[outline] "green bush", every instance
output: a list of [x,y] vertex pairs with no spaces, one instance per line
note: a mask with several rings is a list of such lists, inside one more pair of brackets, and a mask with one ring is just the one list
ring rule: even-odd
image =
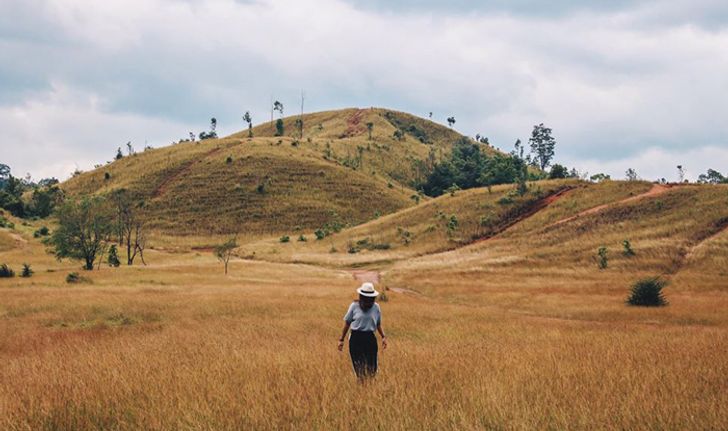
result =
[[6,264],[2,264],[1,266],[0,264],[0,278],[11,278],[15,276],[15,274],[13,270]]
[[109,266],[114,267],[119,267],[121,263],[118,254],[116,245],[111,245],[108,255],[107,260]]
[[69,283],[78,283],[82,281],[82,277],[80,276],[78,272],[70,272],[66,277],[66,282]]
[[29,278],[33,275],[34,271],[31,269],[31,265],[26,263],[24,263],[21,275],[21,277],[28,278]]
[[307,240],[308,239],[304,236],[306,235],[301,234],[298,239],[299,242],[306,242]]
[[316,237],[316,240],[320,240],[324,239],[327,235],[327,234],[324,230],[320,229],[317,229],[314,233]]
[[623,247],[623,255],[630,257],[630,256],[634,256],[635,254],[634,250],[632,249],[630,241],[625,239],[622,243]]
[[229,155],[226,159],[226,164],[231,164],[233,162],[233,158],[230,156]]
[[630,294],[626,301],[627,304],[635,306],[663,306],[668,304],[663,295],[662,290],[669,283],[659,277],[653,277],[640,280],[633,284]]
[[597,255],[597,262],[600,270],[601,269],[606,269],[608,266],[608,249],[604,246],[598,248]]
[[50,232],[48,228],[49,227],[43,226],[42,227],[35,231],[33,235],[35,237],[33,238],[38,238],[42,236],[48,236]]
[[288,243],[290,241],[290,237],[286,235],[283,236],[278,240],[282,243]]

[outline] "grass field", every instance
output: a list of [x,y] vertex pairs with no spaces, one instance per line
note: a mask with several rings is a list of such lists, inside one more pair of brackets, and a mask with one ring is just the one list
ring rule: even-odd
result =
[[[35,276],[0,280],[0,429],[592,429],[725,429],[728,424],[728,237],[724,224],[728,202],[728,187],[672,187],[651,195],[652,184],[611,182],[598,185],[558,182],[540,184],[544,199],[565,185],[570,187],[533,213],[479,241],[465,241],[483,213],[502,214],[498,200],[508,189],[476,190],[441,197],[331,236],[334,246],[381,231],[380,241],[391,241],[397,226],[405,224],[415,231],[429,223],[438,211],[459,213],[462,227],[455,236],[416,236],[411,244],[351,254],[343,250],[331,254],[329,241],[281,244],[274,238],[244,237],[240,257],[257,251],[255,260],[236,258],[227,277],[208,250],[189,250],[189,245],[214,241],[216,237],[155,238],[157,249],[145,253],[149,265],[83,272],[75,262],[56,262],[32,236],[35,225],[0,230],[0,259],[18,271],[22,262],[32,263]],[[343,316],[358,284],[349,269],[361,266],[381,273],[388,300],[382,303],[383,321],[391,346],[380,354],[380,374],[364,389],[356,383],[347,354],[335,351]],[[640,277],[662,273],[672,281],[665,293],[671,305],[661,308],[634,308],[623,304],[631,283]],[[599,271],[592,257],[601,244],[610,248],[609,268]],[[69,271],[79,271],[90,281],[69,285],[64,280]],[[621,256],[621,240],[629,238],[637,255]]]

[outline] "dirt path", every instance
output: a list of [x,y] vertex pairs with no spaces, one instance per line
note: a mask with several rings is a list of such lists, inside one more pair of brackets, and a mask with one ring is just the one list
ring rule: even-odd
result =
[[[381,283],[381,276],[379,271],[369,270],[352,270],[350,272],[355,280],[362,282],[370,282],[376,284],[374,285]],[[422,297],[421,293],[410,289],[395,287],[384,287],[384,289],[392,291],[398,293],[408,294]]]
[[364,126],[360,124],[363,117],[365,113],[365,109],[359,109],[351,115],[347,121],[347,128],[345,132],[339,137],[341,138],[352,137],[361,134],[365,132]]
[[575,188],[572,187],[566,187],[550,195],[537,201],[529,208],[525,212],[510,220],[506,223],[498,227],[492,232],[486,236],[482,237],[471,243],[472,244],[478,243],[489,240],[501,234],[513,226],[530,217],[553,203],[564,196],[564,195]]
[[600,212],[609,207],[634,201],[645,198],[659,195],[673,188],[673,186],[665,185],[655,184],[651,189],[644,193],[620,200],[621,201],[612,202],[594,207],[580,212],[575,215],[559,220],[546,227],[548,228],[553,227],[576,219],[585,216]]
[[191,160],[182,164],[181,168],[176,172],[164,179],[158,186],[152,195],[153,198],[157,198],[165,194],[170,185],[182,176],[190,172],[193,166],[199,163],[203,160],[220,152],[229,147],[222,147],[222,146],[211,150],[197,158]]

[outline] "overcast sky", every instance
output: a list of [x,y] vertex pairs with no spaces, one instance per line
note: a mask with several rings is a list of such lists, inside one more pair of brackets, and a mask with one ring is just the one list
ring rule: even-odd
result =
[[534,124],[545,123],[557,138],[557,161],[590,173],[605,172],[621,179],[630,166],[644,179],[677,179],[676,164],[684,164],[691,179],[710,168],[728,172],[728,2],[724,0],[593,1],[461,0],[439,1],[389,0],[1,0],[0,15],[0,163],[10,164],[15,176],[67,178],[75,168],[87,169],[111,159],[117,148],[130,140],[136,147],[161,146],[207,128],[210,117],[215,116],[223,136],[245,127],[240,115],[250,109],[256,123],[266,120],[270,98],[281,100],[289,113],[295,112],[301,90],[306,90],[306,111],[375,106],[404,110],[425,117],[431,110],[438,122],[455,115],[457,130],[468,135],[482,134],[500,149],[510,150],[516,138],[526,141]]

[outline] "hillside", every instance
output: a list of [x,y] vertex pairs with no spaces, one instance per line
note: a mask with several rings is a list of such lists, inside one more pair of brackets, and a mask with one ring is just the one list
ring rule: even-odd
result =
[[[182,143],[138,153],[69,179],[62,186],[67,193],[77,196],[110,192],[120,188],[127,188],[143,199],[150,216],[152,228],[166,234],[201,235],[240,233],[254,235],[286,232],[295,228],[314,229],[333,221],[354,225],[413,205],[411,183],[423,175],[416,165],[429,157],[439,158],[448,153],[454,142],[463,136],[443,126],[406,114],[380,109],[347,109],[303,115],[304,132],[302,140],[294,127],[297,116],[285,118],[286,132],[284,136],[274,137],[270,122],[253,128],[254,138],[248,138],[248,130],[224,138]],[[366,124],[371,122],[373,126],[370,140]],[[396,130],[402,130],[401,138],[393,137]]]
[[[556,285],[577,275],[585,287],[599,285],[601,280],[620,278],[620,289],[636,278],[660,274],[677,281],[685,289],[724,289],[728,284],[728,204],[728,186],[690,185],[664,186],[641,182],[608,181],[596,184],[570,180],[534,182],[522,198],[513,193],[513,186],[503,185],[491,190],[475,189],[444,196],[346,230],[320,241],[313,240],[280,244],[273,238],[246,246],[244,252],[256,251],[256,256],[265,260],[303,262],[343,267],[362,266],[386,270],[387,278],[392,284],[429,292],[437,285],[440,293],[451,277],[456,276],[460,286],[466,285],[475,291],[485,292],[482,280],[496,276],[497,281],[488,283],[508,291],[510,283],[527,284],[534,274],[554,273]],[[602,246],[607,247],[610,262],[608,270],[598,271],[596,263],[596,250]],[[623,254],[623,240],[629,240],[636,254],[630,257]],[[449,231],[447,225],[453,215],[458,225]]]

